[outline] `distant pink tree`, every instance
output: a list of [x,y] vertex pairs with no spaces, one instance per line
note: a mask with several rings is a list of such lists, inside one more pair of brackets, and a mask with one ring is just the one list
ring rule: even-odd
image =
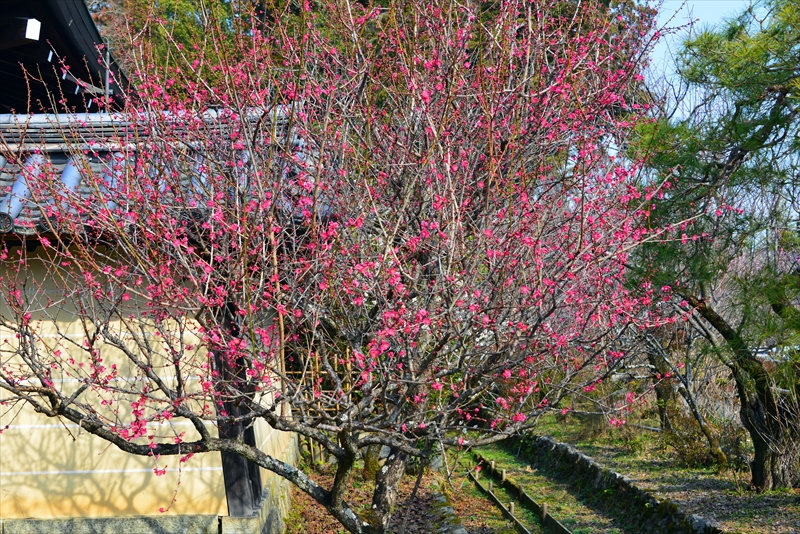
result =
[[[636,183],[639,163],[614,156],[645,111],[636,99],[641,59],[648,43],[649,15],[629,6],[610,8],[593,1],[422,2],[417,0],[382,8],[337,1],[301,4],[299,11],[273,9],[267,17],[244,13],[208,24],[205,42],[185,47],[166,32],[171,61],[157,60],[153,45],[132,32],[129,59],[137,86],[129,110],[115,116],[114,129],[73,119],[85,138],[74,141],[72,163],[82,177],[80,189],[60,181],[46,162],[18,157],[31,192],[24,209],[43,213],[36,225],[39,251],[4,247],[1,291],[6,303],[1,326],[16,332],[18,343],[0,346],[0,383],[6,403],[25,402],[46,416],[62,418],[130,453],[160,458],[221,451],[244,496],[238,513],[249,513],[256,490],[245,482],[252,464],[277,472],[326,507],[350,532],[385,532],[407,459],[432,455],[432,448],[485,444],[531,428],[542,413],[559,408],[563,395],[592,388],[619,357],[612,335],[639,314],[642,303],[624,288],[628,252],[654,232],[645,225],[651,198]],[[261,452],[248,434],[255,419],[314,440],[338,460],[335,482],[327,489],[301,471]],[[392,451],[378,475],[370,514],[358,514],[344,499],[357,457],[371,445],[387,445]],[[79,343],[65,334],[55,343],[42,343],[36,334],[56,309],[72,309],[85,335]],[[191,420],[195,436],[148,437],[145,424],[172,419]],[[32,274],[31,262],[43,263],[50,288]],[[80,387],[67,390],[55,378],[77,379]],[[104,172],[90,172],[92,158],[101,160]],[[218,438],[208,432],[207,421],[218,424]]]

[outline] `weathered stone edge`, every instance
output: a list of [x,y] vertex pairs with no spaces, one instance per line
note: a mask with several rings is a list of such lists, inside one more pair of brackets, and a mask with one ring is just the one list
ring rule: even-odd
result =
[[568,469],[587,486],[592,487],[601,492],[614,494],[617,506],[624,506],[623,502],[628,502],[628,509],[642,519],[643,532],[650,534],[671,534],[676,533],[699,534],[726,534],[714,521],[695,515],[686,515],[678,505],[668,500],[660,500],[651,494],[639,488],[628,478],[597,463],[591,458],[576,450],[571,445],[557,442],[548,436],[540,436],[535,443],[537,456],[543,455],[545,461],[554,459],[560,464]]
[[468,534],[457,515],[444,494],[434,493],[431,513],[434,518],[435,522],[441,525],[439,531],[442,534]]
[[26,519],[5,519],[0,521],[0,534],[50,534],[54,533],[73,534],[190,534],[217,534],[219,527],[219,518],[215,515],[188,515],[184,516],[142,516],[90,518]]

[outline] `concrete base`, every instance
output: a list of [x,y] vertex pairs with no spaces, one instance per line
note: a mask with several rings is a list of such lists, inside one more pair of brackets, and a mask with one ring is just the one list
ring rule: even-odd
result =
[[219,516],[210,515],[205,516],[171,516],[88,518],[50,519],[45,520],[27,519],[9,519],[0,521],[0,534],[51,534],[55,533],[74,534],[217,534],[219,530]]

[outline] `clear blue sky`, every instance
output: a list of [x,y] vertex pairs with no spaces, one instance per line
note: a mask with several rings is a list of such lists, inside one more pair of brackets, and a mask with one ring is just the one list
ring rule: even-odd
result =
[[[748,0],[686,0],[664,0],[659,13],[659,26],[667,25],[671,27],[683,26],[694,20],[697,27],[703,27],[717,24],[726,18],[731,18],[748,7],[752,3]],[[652,56],[652,65],[655,70],[660,70],[659,67],[664,61],[670,48],[675,51],[679,43],[687,34],[688,30],[683,30],[677,34],[665,37],[656,47]]]

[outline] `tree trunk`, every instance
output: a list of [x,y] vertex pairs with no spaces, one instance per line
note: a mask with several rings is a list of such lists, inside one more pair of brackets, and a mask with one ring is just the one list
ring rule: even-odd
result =
[[367,446],[364,452],[364,465],[362,471],[362,477],[364,481],[374,481],[380,467],[380,459],[379,457],[382,446],[378,444]]
[[[708,425],[697,406],[690,388],[690,384],[686,377],[681,375],[678,370],[668,360],[666,354],[676,337],[674,336],[664,345],[661,338],[656,336],[650,339],[647,355],[650,363],[656,371],[662,377],[671,372],[679,381],[679,392],[686,402],[707,441],[710,452],[719,468],[724,469],[728,464],[727,456],[721,448],[718,440],[712,428]],[[656,393],[660,422],[662,431],[669,432],[673,430],[669,417],[669,406],[673,397],[673,386],[668,382],[661,380],[656,376],[654,380],[654,388]]]
[[384,534],[388,526],[397,501],[398,487],[400,480],[404,474],[409,455],[398,451],[392,450],[383,467],[379,468],[376,478],[376,486],[369,515],[371,527],[370,534]]
[[752,486],[759,491],[783,488],[800,487],[800,440],[797,431],[797,409],[779,409],[775,416],[768,414],[764,408],[762,400],[753,395],[742,401],[741,418],[753,441],[755,453],[751,464]]
[[690,303],[720,334],[734,353],[733,361],[726,363],[733,372],[741,405],[740,417],[754,444],[755,454],[751,466],[751,485],[758,491],[800,486],[800,411],[796,399],[785,397],[776,397],[771,380],[761,361],[755,357],[739,334],[706,303],[690,295],[684,295]]
[[670,372],[670,368],[663,357],[648,350],[647,355],[649,361],[658,374],[653,376],[653,385],[656,393],[657,405],[661,429],[665,432],[671,431],[672,429],[668,413],[668,408],[671,403],[673,396],[673,390],[672,385],[669,381],[663,380],[664,375]]
[[678,389],[688,404],[693,415],[708,443],[710,452],[713,456],[716,463],[719,469],[725,469],[728,464],[728,459],[721,447],[719,441],[712,428],[709,426],[700,412],[694,400],[685,383]]
[[[247,517],[256,513],[256,509],[261,497],[261,479],[259,466],[235,453],[221,452],[222,459],[223,477],[228,508],[228,515],[234,517]],[[221,419],[218,425],[220,438],[227,439],[239,440],[247,445],[256,446],[255,434],[252,426],[244,430],[242,423],[230,424]],[[229,416],[240,416],[240,410],[231,403],[225,403],[225,409]]]

